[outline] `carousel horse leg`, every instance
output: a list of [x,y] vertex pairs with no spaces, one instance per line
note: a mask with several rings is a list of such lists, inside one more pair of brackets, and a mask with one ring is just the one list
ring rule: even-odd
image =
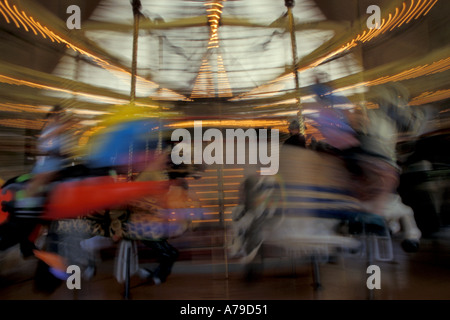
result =
[[404,232],[404,239],[401,244],[403,249],[407,252],[417,252],[419,245],[421,236],[421,232],[417,226],[414,216],[414,213],[411,207],[407,206],[402,202],[401,197],[397,194],[392,194],[389,199],[385,208],[383,212],[383,216],[388,220],[395,220],[399,221]]
[[97,271],[97,265],[96,267],[98,257],[97,256],[101,250],[110,247],[114,247],[114,241],[111,237],[96,235],[95,236],[91,236],[84,239],[80,241],[80,247],[86,252],[87,256],[87,265],[86,269],[83,274],[86,279],[88,280],[92,279],[95,275]]
[[254,282],[258,280],[262,277],[264,266],[264,257],[263,246],[260,246],[257,252],[252,260],[246,262],[244,272],[244,280],[249,283]]
[[318,255],[315,253],[313,253],[311,257],[312,272],[313,280],[313,286],[314,290],[318,290],[322,288],[320,273],[320,268],[318,259]]
[[[50,294],[54,292],[62,285],[63,281],[55,276],[50,272],[50,268],[48,264],[43,261],[44,260],[39,259],[35,273],[34,278],[34,290],[38,291],[43,293]],[[49,228],[44,247],[46,252],[56,254],[59,250],[61,240],[60,235],[56,232],[55,225],[51,224]]]
[[410,207],[405,206],[408,212],[403,216],[402,216],[400,221],[405,231],[405,239],[401,242],[402,247],[405,252],[417,252],[420,245],[420,241],[421,233],[416,224],[413,211]]
[[147,278],[151,278],[156,285],[160,284],[165,282],[172,271],[172,268],[179,256],[179,251],[168,243],[166,239],[159,239],[161,240],[147,241],[148,240],[142,241],[143,244],[155,251],[157,258],[159,264],[155,270],[146,270],[148,273]]

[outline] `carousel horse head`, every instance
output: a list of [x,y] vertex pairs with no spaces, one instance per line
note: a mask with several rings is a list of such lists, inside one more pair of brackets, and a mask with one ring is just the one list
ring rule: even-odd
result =
[[[406,135],[412,138],[416,137],[423,133],[428,120],[432,117],[432,114],[423,108],[415,108],[410,105],[409,106],[410,96],[409,90],[404,86],[396,82],[392,82],[370,88],[367,96],[370,102],[374,103],[382,114],[394,124],[395,129],[399,134]],[[374,122],[378,120],[371,120]]]

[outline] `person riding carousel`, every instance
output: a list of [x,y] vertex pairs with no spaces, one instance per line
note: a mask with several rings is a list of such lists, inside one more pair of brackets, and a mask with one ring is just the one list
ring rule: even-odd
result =
[[39,154],[38,159],[31,173],[32,175],[31,179],[25,190],[24,198],[16,200],[15,207],[16,214],[28,214],[35,210],[42,211],[42,207],[45,201],[43,194],[44,189],[55,177],[57,172],[64,168],[66,161],[66,156],[63,150],[67,140],[66,132],[73,125],[73,120],[69,119],[61,106],[55,105],[46,116],[46,123],[37,141],[37,147]]
[[284,143],[286,145],[291,145],[306,148],[306,139],[304,135],[300,133],[300,125],[299,121],[295,119],[291,121],[288,127],[289,132],[290,136],[286,140]]

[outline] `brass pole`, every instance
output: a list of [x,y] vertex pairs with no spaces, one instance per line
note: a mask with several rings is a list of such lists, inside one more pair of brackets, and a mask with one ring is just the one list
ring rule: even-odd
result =
[[[162,153],[163,147],[163,130],[164,124],[162,120],[162,114],[159,118],[159,123],[158,142],[157,151],[158,153]],[[160,73],[163,67],[163,62],[164,62],[163,58],[163,54],[164,42],[163,43],[164,38],[161,36],[159,36],[159,59],[158,72]],[[161,89],[160,85],[158,89],[161,93]]]
[[[138,41],[139,23],[141,4],[140,0],[132,0],[131,3],[133,11],[134,21],[133,39],[132,58],[131,88],[130,101],[133,105],[135,100],[136,86],[137,61],[137,49]],[[133,172],[132,160],[133,162],[133,142],[131,142],[129,146],[129,150],[128,179],[129,182],[132,178]]]
[[139,23],[141,4],[140,0],[132,0],[131,4],[132,4],[134,20],[133,39],[132,64],[131,85],[131,89],[130,100],[133,104],[135,100],[136,90],[136,84],[137,62],[137,55],[138,39],[139,27]]
[[304,119],[303,119],[301,102],[300,97],[299,77],[297,67],[298,60],[297,59],[297,47],[295,29],[295,24],[292,9],[294,5],[295,1],[293,0],[285,0],[285,5],[288,10],[289,28],[291,39],[291,44],[293,63],[293,70],[294,74],[296,95],[297,105],[299,110],[297,116],[298,114],[298,119],[300,126],[300,133],[304,135],[305,133]]
[[[364,55],[363,46],[359,46],[356,48],[359,55],[360,63],[362,69],[361,76],[361,80],[360,78],[361,83],[364,83],[365,79],[364,73],[365,69],[364,62]],[[360,98],[360,104],[362,112],[365,117],[367,117],[366,95],[365,93],[366,92],[362,92],[362,98]],[[359,1],[356,1],[356,9],[357,7],[356,17],[359,17],[362,10],[361,5]]]

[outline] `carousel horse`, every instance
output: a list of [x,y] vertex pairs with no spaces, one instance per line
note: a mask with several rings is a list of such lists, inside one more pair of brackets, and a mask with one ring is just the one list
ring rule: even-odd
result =
[[418,250],[422,234],[416,223],[414,212],[411,207],[404,204],[398,192],[402,161],[398,153],[397,146],[400,138],[404,141],[416,141],[426,128],[428,121],[433,116],[431,112],[418,108],[414,109],[407,105],[409,93],[402,85],[394,83],[374,88],[371,93],[373,102],[378,104],[379,108],[368,110],[366,117],[358,137],[360,143],[358,152],[352,155],[360,169],[359,181],[361,182],[358,187],[363,191],[361,198],[363,204],[386,219],[391,226],[392,233],[403,232],[402,248],[407,252],[414,252]]
[[[168,191],[162,194],[153,194],[128,202],[126,206],[113,207],[109,209],[95,212],[77,219],[63,219],[54,222],[49,230],[49,242],[55,246],[60,255],[65,257],[72,264],[79,265],[87,281],[95,274],[96,266],[96,256],[101,249],[118,247],[114,263],[114,276],[118,282],[125,285],[125,297],[129,297],[130,283],[130,276],[137,275],[145,281],[155,284],[164,283],[171,274],[171,270],[179,255],[178,250],[170,244],[170,240],[182,236],[191,226],[192,221],[202,219],[203,217],[199,204],[184,185],[180,183],[180,170],[178,169],[176,174],[179,179],[170,178]],[[139,248],[140,244],[150,249],[155,256],[157,265],[154,269],[140,267],[139,258]],[[191,168],[186,168],[183,175],[188,176],[198,173]],[[167,175],[171,176],[169,167]],[[142,176],[138,176],[135,180],[139,180]]]
[[[367,210],[384,217],[390,226],[390,231],[394,234],[402,232],[403,239],[402,244],[403,249],[408,252],[414,252],[418,250],[421,236],[421,231],[417,226],[412,208],[404,204],[398,192],[401,170],[401,158],[398,154],[397,146],[400,138],[404,141],[415,141],[423,132],[432,114],[418,108],[414,109],[408,106],[409,93],[406,88],[396,83],[389,83],[384,85],[376,86],[369,91],[368,98],[379,107],[363,111],[356,109],[352,112],[347,112],[328,106],[311,118],[319,124],[318,128],[323,134],[339,156],[345,160],[346,166],[351,172],[351,178],[355,180],[355,189],[358,198]],[[328,91],[327,97],[332,96],[330,87],[321,85],[314,92]],[[321,102],[326,104],[330,98],[323,99],[317,94]],[[347,98],[346,105],[352,105]]]
[[[36,276],[36,283],[42,291],[52,292],[67,276],[63,267],[69,264],[87,265],[80,262],[80,250],[80,241],[100,235],[117,239],[152,241],[151,245],[163,255],[172,249],[166,240],[184,233],[191,221],[199,216],[195,210],[189,207],[193,203],[175,204],[171,201],[176,190],[174,183],[167,178],[164,167],[167,161],[167,154],[157,148],[161,145],[161,120],[152,118],[128,117],[124,121],[105,122],[105,129],[92,137],[87,145],[88,152],[83,156],[83,163],[65,168],[42,191],[41,195],[46,199],[43,206],[18,213],[15,210],[15,201],[23,196],[23,192],[32,175],[26,174],[9,180],[3,184],[1,191],[0,250],[5,250],[19,243],[23,257],[36,256],[39,260]],[[42,233],[43,228],[48,229],[44,248],[37,248],[35,242]],[[186,199],[177,194],[179,200]],[[129,175],[137,173],[137,177]]]
[[[399,101],[392,101],[387,106],[380,100],[380,110],[369,112],[363,126],[355,126],[355,118],[349,118],[348,114],[336,108],[324,108],[315,115],[310,115],[324,139],[315,150],[284,145],[280,151],[280,169],[275,177],[248,177],[242,186],[241,203],[233,209],[234,232],[231,253],[250,266],[261,253],[265,245],[281,248],[288,254],[301,254],[313,257],[313,262],[319,256],[327,256],[343,249],[354,251],[364,251],[370,260],[393,260],[391,234],[400,230],[393,230],[393,221],[400,221],[404,234],[403,249],[408,252],[417,251],[421,233],[415,222],[412,209],[403,204],[395,189],[398,172],[394,170],[383,172],[389,166],[396,170],[395,149],[398,133],[408,131],[412,138],[420,134],[426,116],[419,111],[415,112],[405,108],[397,110]],[[400,96],[395,89],[391,88],[381,94],[382,99]],[[330,95],[322,93],[319,98],[326,97],[326,102],[330,101]],[[377,176],[385,179],[376,181]],[[316,262],[313,269],[317,271]],[[320,282],[316,277],[315,284]]]
[[[232,256],[239,258],[246,266],[246,277],[252,278],[261,268],[265,248],[275,248],[281,256],[296,259],[300,257],[311,259],[315,288],[321,287],[318,266],[319,261],[324,261],[340,253],[366,253],[369,240],[375,246],[383,244],[390,240],[385,221],[382,217],[366,212],[352,193],[351,179],[342,160],[330,154],[293,146],[284,145],[280,151],[280,167],[277,175],[264,177],[254,176],[247,177],[242,186],[241,200],[239,205],[233,209],[233,222],[234,235],[230,249]],[[392,252],[390,247],[386,250],[374,250],[375,258],[382,260],[392,259]]]

